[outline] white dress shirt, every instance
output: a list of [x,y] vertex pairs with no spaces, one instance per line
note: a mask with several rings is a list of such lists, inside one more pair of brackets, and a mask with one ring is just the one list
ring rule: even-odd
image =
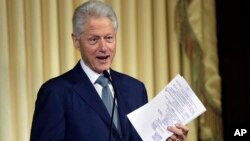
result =
[[[101,99],[102,90],[102,86],[99,84],[94,82],[98,79],[98,78],[100,75],[104,75],[102,74],[100,74],[95,72],[86,65],[82,59],[81,58],[80,63],[82,68],[90,80],[91,82],[94,86],[96,90],[100,97]],[[114,96],[114,91],[112,86],[110,82],[108,84],[111,91],[113,98]],[[109,73],[109,70],[108,71]]]

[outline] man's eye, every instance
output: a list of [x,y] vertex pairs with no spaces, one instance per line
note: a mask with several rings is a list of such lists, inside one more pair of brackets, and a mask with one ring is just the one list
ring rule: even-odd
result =
[[89,44],[93,45],[97,43],[98,39],[99,38],[91,38],[89,39],[88,40]]
[[113,36],[108,36],[104,38],[106,39],[105,40],[110,43],[112,43],[114,40]]

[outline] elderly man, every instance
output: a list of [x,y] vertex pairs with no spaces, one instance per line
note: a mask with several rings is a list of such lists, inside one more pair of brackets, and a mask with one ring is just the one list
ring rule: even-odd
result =
[[[75,10],[73,18],[73,30],[72,37],[74,46],[81,54],[82,58],[73,69],[63,74],[44,83],[39,90],[34,114],[31,135],[31,141],[111,141],[142,141],[134,128],[129,121],[126,115],[134,110],[147,103],[147,95],[145,87],[143,83],[127,75],[115,71],[110,68],[116,51],[116,34],[118,26],[117,18],[111,7],[104,3],[99,1],[90,1],[81,5]],[[186,140],[188,129],[185,125],[178,124],[174,126],[165,128],[175,133],[171,137],[167,139],[168,141],[175,140]]]

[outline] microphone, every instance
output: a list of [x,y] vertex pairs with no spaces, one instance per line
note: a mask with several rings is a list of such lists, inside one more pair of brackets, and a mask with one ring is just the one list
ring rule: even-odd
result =
[[104,77],[106,77],[112,84],[112,81],[110,75],[107,70],[104,70],[103,73]]
[[110,123],[109,134],[109,141],[113,140],[112,139],[111,135],[112,136],[113,119],[114,115],[115,104],[116,94],[117,93],[116,89],[113,84],[113,80],[112,82],[110,75],[107,70],[104,70],[103,73],[104,77],[106,77],[109,81],[113,87],[114,91],[114,95],[112,109],[111,119]]

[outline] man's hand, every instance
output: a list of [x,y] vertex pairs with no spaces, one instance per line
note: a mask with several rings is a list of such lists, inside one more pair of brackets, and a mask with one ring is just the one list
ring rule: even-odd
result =
[[175,124],[175,126],[171,126],[167,128],[168,130],[174,133],[173,135],[169,137],[166,141],[186,141],[189,129],[188,127],[182,124]]

